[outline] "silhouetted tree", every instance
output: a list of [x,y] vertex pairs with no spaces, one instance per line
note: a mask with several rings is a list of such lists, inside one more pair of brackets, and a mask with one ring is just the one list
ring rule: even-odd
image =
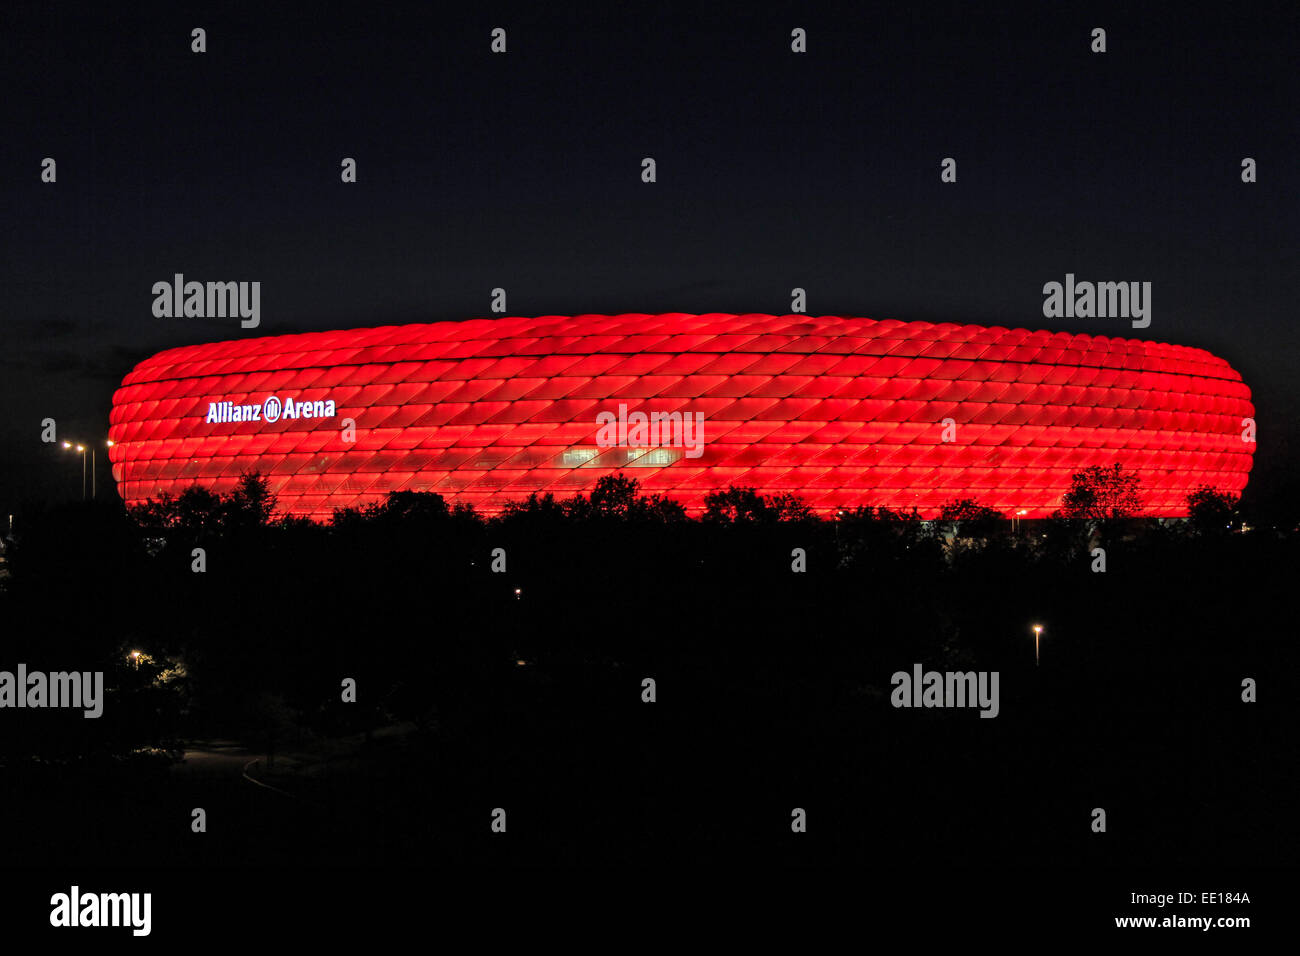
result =
[[734,524],[749,522],[765,521],[770,517],[767,502],[754,488],[730,486],[724,491],[712,492],[705,497],[705,508],[703,519],[708,522]]
[[686,521],[688,517],[684,506],[680,502],[663,495],[656,494],[648,496],[641,496],[638,514],[642,519],[655,522],[670,523]]
[[600,477],[588,499],[591,515],[598,516],[626,518],[632,516],[636,510],[638,483],[635,479],[628,478],[621,473]]
[[1190,529],[1199,536],[1218,536],[1227,534],[1236,515],[1236,511],[1240,500],[1239,496],[1219,491],[1211,486],[1202,484],[1187,495],[1188,523]]
[[276,505],[276,497],[270,492],[268,480],[256,472],[242,474],[233,492],[223,498],[224,523],[227,529],[234,531],[244,531],[263,528],[270,524]]
[[275,496],[270,493],[267,480],[257,473],[241,475],[235,490],[223,496],[202,485],[193,484],[174,496],[165,492],[156,499],[150,498],[143,504],[130,507],[129,514],[139,527],[155,533],[176,532],[186,540],[197,541],[231,532],[266,527],[271,523],[276,501]]
[[860,506],[839,516],[838,525],[839,550],[844,565],[869,570],[895,565],[936,567],[942,559],[942,545],[914,507],[911,511],[895,511],[885,507]]
[[1030,539],[1035,556],[1051,565],[1068,565],[1078,560],[1080,554],[1086,551],[1091,533],[1089,522],[1065,516],[1059,508],[1038,523],[1038,532]]
[[543,519],[558,520],[564,516],[564,507],[551,492],[542,493],[534,492],[522,501],[512,500],[503,505],[502,518],[507,520],[528,519]]
[[225,518],[221,496],[202,486],[196,484],[188,487],[175,496],[165,492],[157,499],[149,499],[143,504],[130,509],[130,516],[142,528],[163,539],[178,536],[186,541],[199,542],[220,535],[224,528]]
[[[580,493],[560,503],[564,517],[570,521],[609,520],[668,523],[687,519],[685,509],[677,502],[659,494],[646,496],[638,494],[639,482],[619,473],[600,477],[589,497]],[[541,513],[554,507],[554,503],[533,495],[524,507],[534,509],[534,513]],[[521,513],[518,508],[510,514]]]
[[814,516],[812,511],[800,497],[792,493],[780,493],[770,496],[764,496],[751,487],[729,486],[726,490],[711,493],[705,497],[704,522],[726,524],[797,522],[812,520]]
[[797,495],[787,492],[770,496],[767,500],[769,509],[773,512],[776,520],[783,522],[802,522],[815,520],[815,516],[811,508]]
[[407,522],[437,521],[449,517],[451,513],[450,507],[443,496],[435,492],[402,490],[389,492],[382,502],[369,506],[367,510],[371,516],[385,520]]
[[976,500],[970,498],[954,499],[942,506],[939,518],[940,526],[956,538],[991,539],[1004,529],[1007,519],[1005,515],[996,509],[979,504]]
[[1117,463],[1111,466],[1090,466],[1072,476],[1071,485],[1062,498],[1061,515],[1068,519],[1080,519],[1096,523],[1114,523],[1138,516],[1143,510],[1139,476]]

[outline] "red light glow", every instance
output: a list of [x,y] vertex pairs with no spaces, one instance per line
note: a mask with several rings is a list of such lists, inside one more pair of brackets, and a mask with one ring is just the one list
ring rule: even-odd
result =
[[[918,510],[932,518],[946,501],[966,496],[1010,514],[1042,517],[1057,507],[1073,473],[1089,465],[1118,463],[1140,474],[1147,509],[1155,515],[1182,515],[1186,493],[1202,483],[1236,494],[1246,485],[1255,444],[1242,441],[1242,419],[1255,415],[1248,387],[1225,361],[1203,350],[1148,341],[996,327],[802,315],[627,314],[486,319],[242,339],[169,349],[138,364],[113,397],[110,456],[122,496],[131,504],[199,482],[219,492],[231,491],[242,472],[261,471],[284,512],[327,519],[334,508],[377,502],[393,490],[428,490],[491,514],[534,491],[564,496],[591,490],[600,476],[619,471],[638,479],[645,493],[666,493],[694,510],[709,492],[732,484],[799,494],[822,515],[863,504]],[[702,413],[704,442],[699,458],[671,453],[634,458],[627,448],[599,446],[597,416],[622,404],[630,411]],[[206,420],[211,402],[260,406],[271,397],[337,404],[333,418],[314,415],[248,421]],[[355,441],[347,441],[346,420],[355,421]],[[955,422],[944,442],[944,419]]]

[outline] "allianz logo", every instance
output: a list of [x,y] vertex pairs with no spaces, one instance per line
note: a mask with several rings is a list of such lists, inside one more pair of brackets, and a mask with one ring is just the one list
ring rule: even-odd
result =
[[206,423],[226,423],[255,421],[276,422],[282,419],[291,420],[336,417],[336,403],[333,399],[310,400],[296,400],[288,395],[282,399],[273,395],[260,404],[241,404],[229,401],[209,402]]

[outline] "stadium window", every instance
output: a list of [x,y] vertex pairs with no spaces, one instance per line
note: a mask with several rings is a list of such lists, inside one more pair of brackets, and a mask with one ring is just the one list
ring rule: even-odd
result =
[[597,454],[596,450],[590,449],[568,449],[563,454],[563,464],[567,467],[580,467],[591,461]]

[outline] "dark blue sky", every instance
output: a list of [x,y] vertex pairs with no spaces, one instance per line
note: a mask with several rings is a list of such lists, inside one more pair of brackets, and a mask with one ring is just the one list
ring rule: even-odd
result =
[[[425,2],[273,11],[265,4],[213,5],[7,5],[0,9],[0,225],[4,246],[0,267],[0,510],[34,496],[79,496],[80,469],[40,442],[40,419],[55,417],[63,437],[104,437],[112,391],[135,362],[164,347],[250,335],[487,316],[491,288],[506,288],[510,314],[646,311],[788,312],[792,286],[807,288],[809,313],[1008,325],[1146,338],[1206,348],[1231,361],[1253,390],[1261,432],[1253,482],[1277,491],[1289,483],[1297,438],[1297,122],[1300,9],[1293,3],[1135,11],[1123,3],[1048,3],[996,11],[978,5],[770,4],[608,4],[471,4],[460,10]],[[235,321],[154,318],[151,285],[178,272],[195,279],[262,282],[262,327],[244,332]],[[1143,331],[1115,319],[1043,319],[1041,286],[1070,272],[1082,279],[1151,281],[1154,321]],[[358,159],[358,184],[338,181],[343,156]],[[958,183],[939,183],[939,161],[957,158]],[[508,30],[508,54],[489,53],[490,30]],[[57,184],[38,181],[43,156],[58,160]],[[792,28],[808,30],[808,54],[790,53]],[[1240,160],[1258,160],[1259,183],[1241,183]],[[1090,53],[1090,30],[1107,29],[1108,53]],[[640,182],[642,157],[657,159],[658,183]],[[205,27],[209,51],[190,53],[190,30]]]

